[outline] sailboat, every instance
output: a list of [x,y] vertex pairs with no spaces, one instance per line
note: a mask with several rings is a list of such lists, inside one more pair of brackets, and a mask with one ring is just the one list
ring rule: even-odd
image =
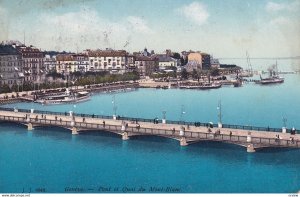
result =
[[249,56],[248,52],[246,51],[247,62],[248,68],[249,69],[247,69],[240,74],[240,77],[253,77],[253,71]]
[[256,83],[258,83],[264,85],[278,83],[282,83],[284,82],[284,78],[283,77],[279,77],[278,72],[277,62],[276,60],[276,64],[274,68],[270,68],[269,71],[269,77],[267,78],[262,78],[260,75],[260,79],[262,79]]

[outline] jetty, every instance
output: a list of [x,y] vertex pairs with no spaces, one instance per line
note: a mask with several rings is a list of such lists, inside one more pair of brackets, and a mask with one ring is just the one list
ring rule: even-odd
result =
[[34,127],[49,126],[61,127],[70,130],[73,135],[90,131],[111,132],[120,135],[124,141],[136,136],[147,136],[151,135],[169,138],[179,141],[181,146],[186,146],[190,144],[205,141],[216,141],[238,145],[246,148],[247,152],[254,152],[258,149],[271,147],[286,148],[300,148],[300,135],[295,130],[290,133],[285,128],[281,133],[279,129],[258,127],[243,126],[219,124],[216,125],[196,122],[192,124],[191,122],[169,121],[165,119],[159,120],[157,118],[153,119],[130,118],[115,116],[106,116],[90,114],[74,114],[72,111],[68,112],[56,112],[11,108],[0,108],[0,121],[18,123],[26,126],[30,132]]

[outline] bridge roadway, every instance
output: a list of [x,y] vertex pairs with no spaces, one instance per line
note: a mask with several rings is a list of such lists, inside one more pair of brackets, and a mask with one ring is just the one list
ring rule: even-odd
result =
[[[28,130],[31,130],[38,126],[56,126],[65,128],[71,130],[73,134],[78,134],[82,132],[95,130],[96,131],[109,131],[121,135],[123,140],[128,140],[131,136],[150,135],[155,135],[174,139],[179,141],[181,146],[185,146],[189,144],[204,141],[217,141],[234,144],[246,147],[247,152],[256,152],[254,150],[269,147],[277,147],[300,148],[300,134],[291,135],[290,133],[284,133],[265,131],[258,131],[227,128],[212,128],[191,126],[175,124],[168,124],[160,123],[156,124],[148,122],[139,122],[125,121],[106,118],[97,118],[74,116],[66,115],[58,115],[35,113],[30,113],[11,111],[4,111],[0,110],[0,121],[16,122],[27,126]],[[275,136],[280,135],[279,139]]]

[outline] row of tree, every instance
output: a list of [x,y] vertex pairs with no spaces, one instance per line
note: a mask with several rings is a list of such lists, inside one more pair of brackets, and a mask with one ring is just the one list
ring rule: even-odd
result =
[[184,67],[181,72],[181,77],[182,79],[186,79],[190,78],[197,79],[199,82],[199,79],[203,76],[207,76],[205,77],[212,76],[218,76],[220,75],[219,70],[218,68],[212,68],[209,70],[205,70],[195,69],[194,68],[192,72],[187,72],[187,71]]
[[[89,85],[97,83],[97,84],[102,83],[107,83],[123,81],[137,80],[141,78],[137,72],[131,72],[123,74],[111,74],[108,72],[101,72],[97,73],[93,72],[89,72],[82,74],[79,72],[72,73],[67,76],[55,72],[47,73],[47,77],[53,77],[53,82],[47,81],[43,83],[36,84],[31,81],[27,81],[20,85],[19,86],[15,84],[10,87],[8,84],[0,85],[0,93],[18,92],[23,91],[28,91],[44,89],[51,89],[65,87],[74,86],[72,85],[78,86]],[[57,80],[61,78],[63,80]]]

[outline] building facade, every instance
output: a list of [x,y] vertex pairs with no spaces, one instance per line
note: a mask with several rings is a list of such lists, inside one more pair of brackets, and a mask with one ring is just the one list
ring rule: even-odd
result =
[[202,56],[200,52],[192,52],[190,53],[189,53],[187,57],[188,57],[188,62],[185,66],[185,67],[188,72],[192,72],[194,69],[199,70],[197,69],[202,69]]
[[77,71],[77,63],[74,58],[73,55],[75,54],[58,54],[56,57],[56,72],[64,75],[68,75],[73,72]]
[[135,59],[135,66],[140,75],[144,76],[148,76],[152,74],[156,69],[158,61],[159,60],[155,57],[140,56],[136,56]]
[[156,57],[158,58],[158,62],[159,70],[165,70],[170,68],[171,67],[177,67],[177,65],[178,61],[175,59],[169,56],[165,55],[157,55]]
[[46,72],[48,72],[55,71],[56,69],[56,55],[46,54],[44,56],[44,65]]
[[23,65],[23,62],[22,57],[13,45],[0,45],[0,86],[7,85],[10,87],[14,86],[12,85],[16,85],[18,86],[23,84],[24,78],[24,74],[22,69]]
[[108,71],[112,73],[124,73],[128,64],[127,53],[125,50],[117,50],[119,51],[113,50],[94,50],[96,51],[89,50],[87,52],[89,60],[90,67],[90,71],[98,72],[103,71]]
[[42,52],[38,49],[32,46],[27,46],[21,45],[23,46],[18,46],[16,47],[18,51],[21,55],[24,63],[23,66],[24,73],[25,77],[25,81],[31,81],[34,83],[42,83],[45,76],[45,72],[44,57]]
[[211,58],[210,54],[205,53],[201,53],[202,59],[202,69],[207,70],[209,70],[211,67]]

